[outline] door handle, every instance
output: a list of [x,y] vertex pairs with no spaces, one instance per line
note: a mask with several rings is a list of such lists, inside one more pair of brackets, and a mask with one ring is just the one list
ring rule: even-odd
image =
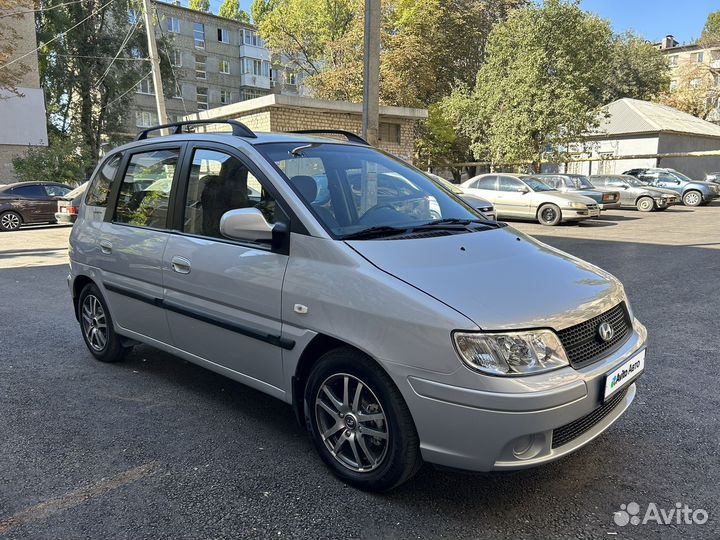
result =
[[109,241],[105,240],[101,240],[99,243],[102,253],[107,254],[111,254],[112,252],[112,245]]
[[171,264],[172,270],[178,273],[183,274],[189,274],[191,271],[191,264],[189,260],[183,257],[178,256],[174,256],[171,260]]

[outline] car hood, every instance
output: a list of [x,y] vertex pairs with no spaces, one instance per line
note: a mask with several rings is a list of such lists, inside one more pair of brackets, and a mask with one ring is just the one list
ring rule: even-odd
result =
[[586,204],[596,204],[595,200],[588,196],[584,195],[579,192],[571,192],[549,191],[542,192],[536,192],[537,194],[550,199],[554,198],[558,202],[567,201],[578,202]]
[[347,241],[348,245],[377,267],[435,298],[466,316],[482,329],[494,330],[548,327],[558,330],[571,326],[604,312],[625,299],[623,287],[612,275],[586,262],[542,243],[509,227],[485,231],[429,238],[390,240],[369,240]]
[[467,203],[474,207],[489,207],[494,205],[487,200],[482,198],[475,195],[463,193],[464,194],[457,194],[458,198],[459,197]]

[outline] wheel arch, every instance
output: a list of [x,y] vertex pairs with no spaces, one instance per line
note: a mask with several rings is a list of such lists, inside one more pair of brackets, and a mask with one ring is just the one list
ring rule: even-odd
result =
[[94,280],[88,276],[82,274],[75,277],[72,284],[72,299],[75,316],[79,322],[79,309],[78,302],[81,291],[89,284],[95,284]]

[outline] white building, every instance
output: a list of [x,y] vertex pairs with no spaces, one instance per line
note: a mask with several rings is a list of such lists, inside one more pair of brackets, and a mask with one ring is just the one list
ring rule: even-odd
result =
[[574,154],[576,158],[593,158],[599,161],[570,162],[565,167],[567,172],[586,174],[618,174],[632,168],[645,167],[664,167],[676,169],[695,179],[703,179],[706,173],[720,170],[720,157],[682,158],[656,158],[652,157],[633,159],[612,160],[602,159],[617,156],[647,155],[696,151],[720,150],[720,126],[664,105],[624,97],[606,106],[608,117],[603,121],[596,134],[589,137]]

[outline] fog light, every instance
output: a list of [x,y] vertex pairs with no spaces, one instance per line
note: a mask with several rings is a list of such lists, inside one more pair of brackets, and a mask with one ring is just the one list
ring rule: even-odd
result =
[[532,447],[535,439],[535,435],[527,435],[514,440],[513,453],[517,458],[522,458],[524,454],[528,453]]

